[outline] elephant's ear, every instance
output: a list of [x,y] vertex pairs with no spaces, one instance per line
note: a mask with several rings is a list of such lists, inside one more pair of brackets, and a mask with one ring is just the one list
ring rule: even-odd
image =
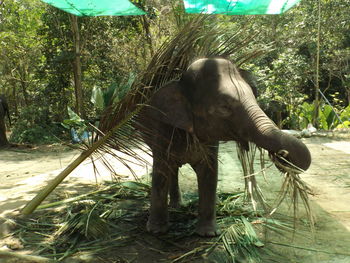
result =
[[191,133],[193,132],[193,120],[191,111],[189,103],[186,97],[182,92],[178,81],[172,81],[167,84],[161,88],[156,92],[152,98],[151,102],[152,112],[153,117],[162,122],[170,125],[184,130]]

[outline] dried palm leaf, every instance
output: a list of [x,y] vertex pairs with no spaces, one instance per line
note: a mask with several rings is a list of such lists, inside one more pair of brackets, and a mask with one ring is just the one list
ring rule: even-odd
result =
[[[313,195],[312,191],[306,183],[301,179],[299,174],[304,172],[304,171],[287,160],[281,155],[277,154],[274,155],[270,155],[270,158],[277,168],[283,172],[284,178],[279,195],[277,199],[277,203],[271,211],[270,215],[274,214],[277,209],[286,198],[288,196],[290,197],[290,201],[293,207],[294,217],[294,224],[297,222],[295,222],[298,209],[299,199],[300,198],[304,207],[313,232],[314,218],[310,204],[309,195]],[[271,207],[266,201],[260,188],[257,183],[255,175],[261,172],[265,178],[264,172],[266,169],[264,166],[263,150],[260,149],[260,155],[261,171],[254,173],[254,167],[255,153],[257,148],[254,144],[250,143],[248,152],[242,145],[238,145],[237,150],[238,156],[242,166],[245,183],[245,192],[255,211],[258,203],[263,206],[266,213]]]
[[[226,252],[225,254],[220,253],[220,262],[249,262],[254,263],[261,262],[261,257],[259,252],[259,248],[263,247],[264,245],[259,239],[251,223],[244,216],[240,216],[242,217],[236,219],[234,223],[229,226],[220,236],[214,244],[206,250],[206,256],[210,255],[215,256],[215,248],[220,244]],[[215,262],[219,262],[216,259]]]
[[54,233],[53,238],[58,238],[56,237],[65,235],[67,239],[70,238],[74,235],[79,235],[83,236],[89,240],[94,239],[98,239],[104,237],[108,235],[108,225],[105,219],[102,218],[96,210],[96,207],[101,204],[98,202],[92,206],[89,204],[82,204],[83,208],[81,209],[79,213],[71,215],[71,218],[64,222],[60,228]]
[[300,198],[305,209],[307,217],[308,217],[311,229],[313,232],[314,220],[314,216],[310,204],[309,195],[313,195],[311,188],[301,179],[299,174],[305,171],[291,163],[282,156],[278,154],[271,156],[272,160],[279,169],[284,172],[284,180],[282,184],[280,193],[277,199],[277,203],[276,207],[272,210],[271,214],[273,214],[280,205],[285,199],[288,195],[290,198],[290,200],[293,206],[294,218],[296,220],[297,213],[298,209],[299,199]]
[[257,147],[254,143],[249,143],[249,150],[246,150],[246,148],[239,144],[237,144],[237,154],[242,166],[243,174],[245,182],[245,190],[246,198],[250,200],[254,210],[257,211],[257,204],[262,205],[263,209],[266,211],[270,208],[258,184],[256,179],[256,175],[261,172],[263,173],[265,170],[263,162],[261,162],[262,168],[258,173],[255,173],[254,168],[255,155],[256,153]]

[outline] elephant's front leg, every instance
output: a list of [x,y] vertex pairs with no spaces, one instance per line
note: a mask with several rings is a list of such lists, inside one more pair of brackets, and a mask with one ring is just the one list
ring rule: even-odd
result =
[[168,199],[168,192],[170,181],[170,177],[172,176],[173,170],[169,164],[163,161],[159,160],[159,158],[154,158],[153,162],[152,183],[151,196],[151,200],[150,215],[147,224],[147,231],[154,233],[165,233],[168,229],[168,211],[167,207]]
[[195,165],[193,167],[197,175],[199,195],[199,216],[196,231],[196,233],[202,236],[215,236],[220,234],[216,222],[216,193],[218,174],[218,163],[217,159],[218,153],[218,146],[214,146],[209,148],[209,153],[206,159]]

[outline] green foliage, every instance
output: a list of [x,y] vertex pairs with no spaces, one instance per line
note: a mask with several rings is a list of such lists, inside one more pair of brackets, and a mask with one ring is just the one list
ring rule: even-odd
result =
[[[350,120],[350,105],[343,110],[339,111],[337,109],[326,104],[323,104],[319,109],[318,118],[319,128],[325,130],[331,130],[335,128],[349,128]],[[312,123],[312,116],[314,111],[315,105],[311,103],[304,102],[299,108],[299,127],[302,129],[306,128],[309,123]],[[338,120],[337,113],[339,117],[341,121]]]
[[109,106],[116,103],[122,99],[127,93],[130,90],[131,86],[135,79],[135,75],[133,74],[129,74],[129,78],[118,82],[114,82],[105,89],[101,89],[96,87],[94,87],[92,92],[91,101],[96,109],[98,110],[96,111],[102,111],[108,107]]
[[50,121],[47,117],[48,115],[47,108],[39,108],[39,109],[35,106],[30,106],[23,109],[13,129],[10,139],[10,141],[18,143],[42,144],[59,142],[61,140],[58,138],[64,136],[63,131],[59,124],[50,122]]
[[[133,74],[130,74],[128,79],[118,82],[120,83],[114,82],[105,89],[101,89],[96,87],[93,88],[91,98],[91,102],[95,108],[97,116],[110,105],[116,103],[124,97],[130,89],[135,77]],[[65,128],[69,130],[74,129],[76,132],[78,137],[82,138],[84,134],[89,128],[87,124],[87,120],[82,119],[78,114],[76,114],[68,105],[67,110],[69,118],[63,120],[62,125]]]
[[334,125],[334,121],[336,117],[336,116],[331,106],[327,105],[323,105],[323,106],[319,111],[319,127],[325,130],[330,130]]
[[338,124],[336,128],[350,128],[350,121],[348,120],[344,121],[342,124]]
[[[91,100],[90,100],[93,104],[97,110],[103,110],[105,107],[104,95],[102,90],[100,88],[94,87],[92,91]],[[106,92],[106,94],[107,92],[109,97],[112,97],[114,93],[114,90],[107,89]]]
[[38,36],[38,29],[43,26],[40,17],[43,11],[43,3],[39,1],[24,0],[20,1],[8,0],[10,1],[1,1],[0,8],[0,74],[0,93],[5,93],[9,99],[11,112],[15,112],[17,116],[20,110],[16,108],[12,111],[12,101],[16,100],[16,104],[21,105],[21,107],[25,107],[29,105],[31,93],[35,92],[38,83],[34,75],[39,66],[42,62],[42,55],[41,50],[42,38]]
[[350,128],[350,105],[347,106],[347,107],[340,112],[340,118],[343,123],[342,124],[338,124],[337,127],[338,128]]
[[82,135],[83,133],[87,128],[86,121],[84,120],[69,107],[68,106],[68,111],[69,119],[65,119],[62,123],[62,126],[65,128],[69,130],[72,128],[73,128],[77,131],[78,135]]
[[108,225],[106,221],[100,217],[98,211],[94,209],[100,204],[96,203],[93,207],[91,204],[80,204],[80,208],[79,213],[69,213],[69,218],[62,225],[55,234],[56,236],[63,235],[66,239],[70,238],[74,238],[74,236],[83,236],[89,240],[96,240],[102,237],[108,236]]
[[299,109],[299,128],[303,129],[306,128],[309,123],[312,123],[312,118],[314,110],[314,104],[306,102],[304,102]]

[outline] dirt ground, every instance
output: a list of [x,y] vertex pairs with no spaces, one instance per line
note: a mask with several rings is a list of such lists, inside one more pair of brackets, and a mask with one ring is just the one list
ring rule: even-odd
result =
[[[316,221],[314,237],[307,230],[300,235],[277,236],[273,233],[265,232],[264,239],[265,248],[279,255],[284,259],[275,262],[308,263],[350,263],[350,135],[333,137],[312,137],[303,140],[311,151],[313,160],[310,168],[302,177],[311,187],[315,193],[311,198]],[[0,219],[8,217],[30,200],[47,181],[53,178],[73,160],[78,156],[79,152],[60,145],[51,145],[29,149],[12,149],[0,151]],[[111,174],[100,165],[98,178],[94,176],[92,164],[89,160],[80,165],[55,191],[62,191],[69,196],[85,191],[97,183],[111,179]],[[242,172],[235,153],[235,145],[228,143],[221,146],[220,155],[219,178],[219,191],[235,191],[244,187],[242,178],[235,175]],[[195,178],[192,171],[187,167],[182,167],[180,183],[183,191],[193,191],[196,187]],[[278,192],[281,182],[281,176],[271,176],[266,184],[260,177],[262,188],[269,199]],[[134,164],[133,169],[137,171],[137,176],[144,176],[152,168],[148,165],[141,166]],[[133,179],[129,171],[116,164],[116,171],[127,179]],[[1,234],[6,235],[7,230],[0,227],[0,249],[7,249],[7,242],[1,242]],[[132,262],[168,262],[158,257],[152,261],[136,260]],[[106,262],[119,262],[117,261],[102,261]],[[278,174],[273,171],[273,175]]]

